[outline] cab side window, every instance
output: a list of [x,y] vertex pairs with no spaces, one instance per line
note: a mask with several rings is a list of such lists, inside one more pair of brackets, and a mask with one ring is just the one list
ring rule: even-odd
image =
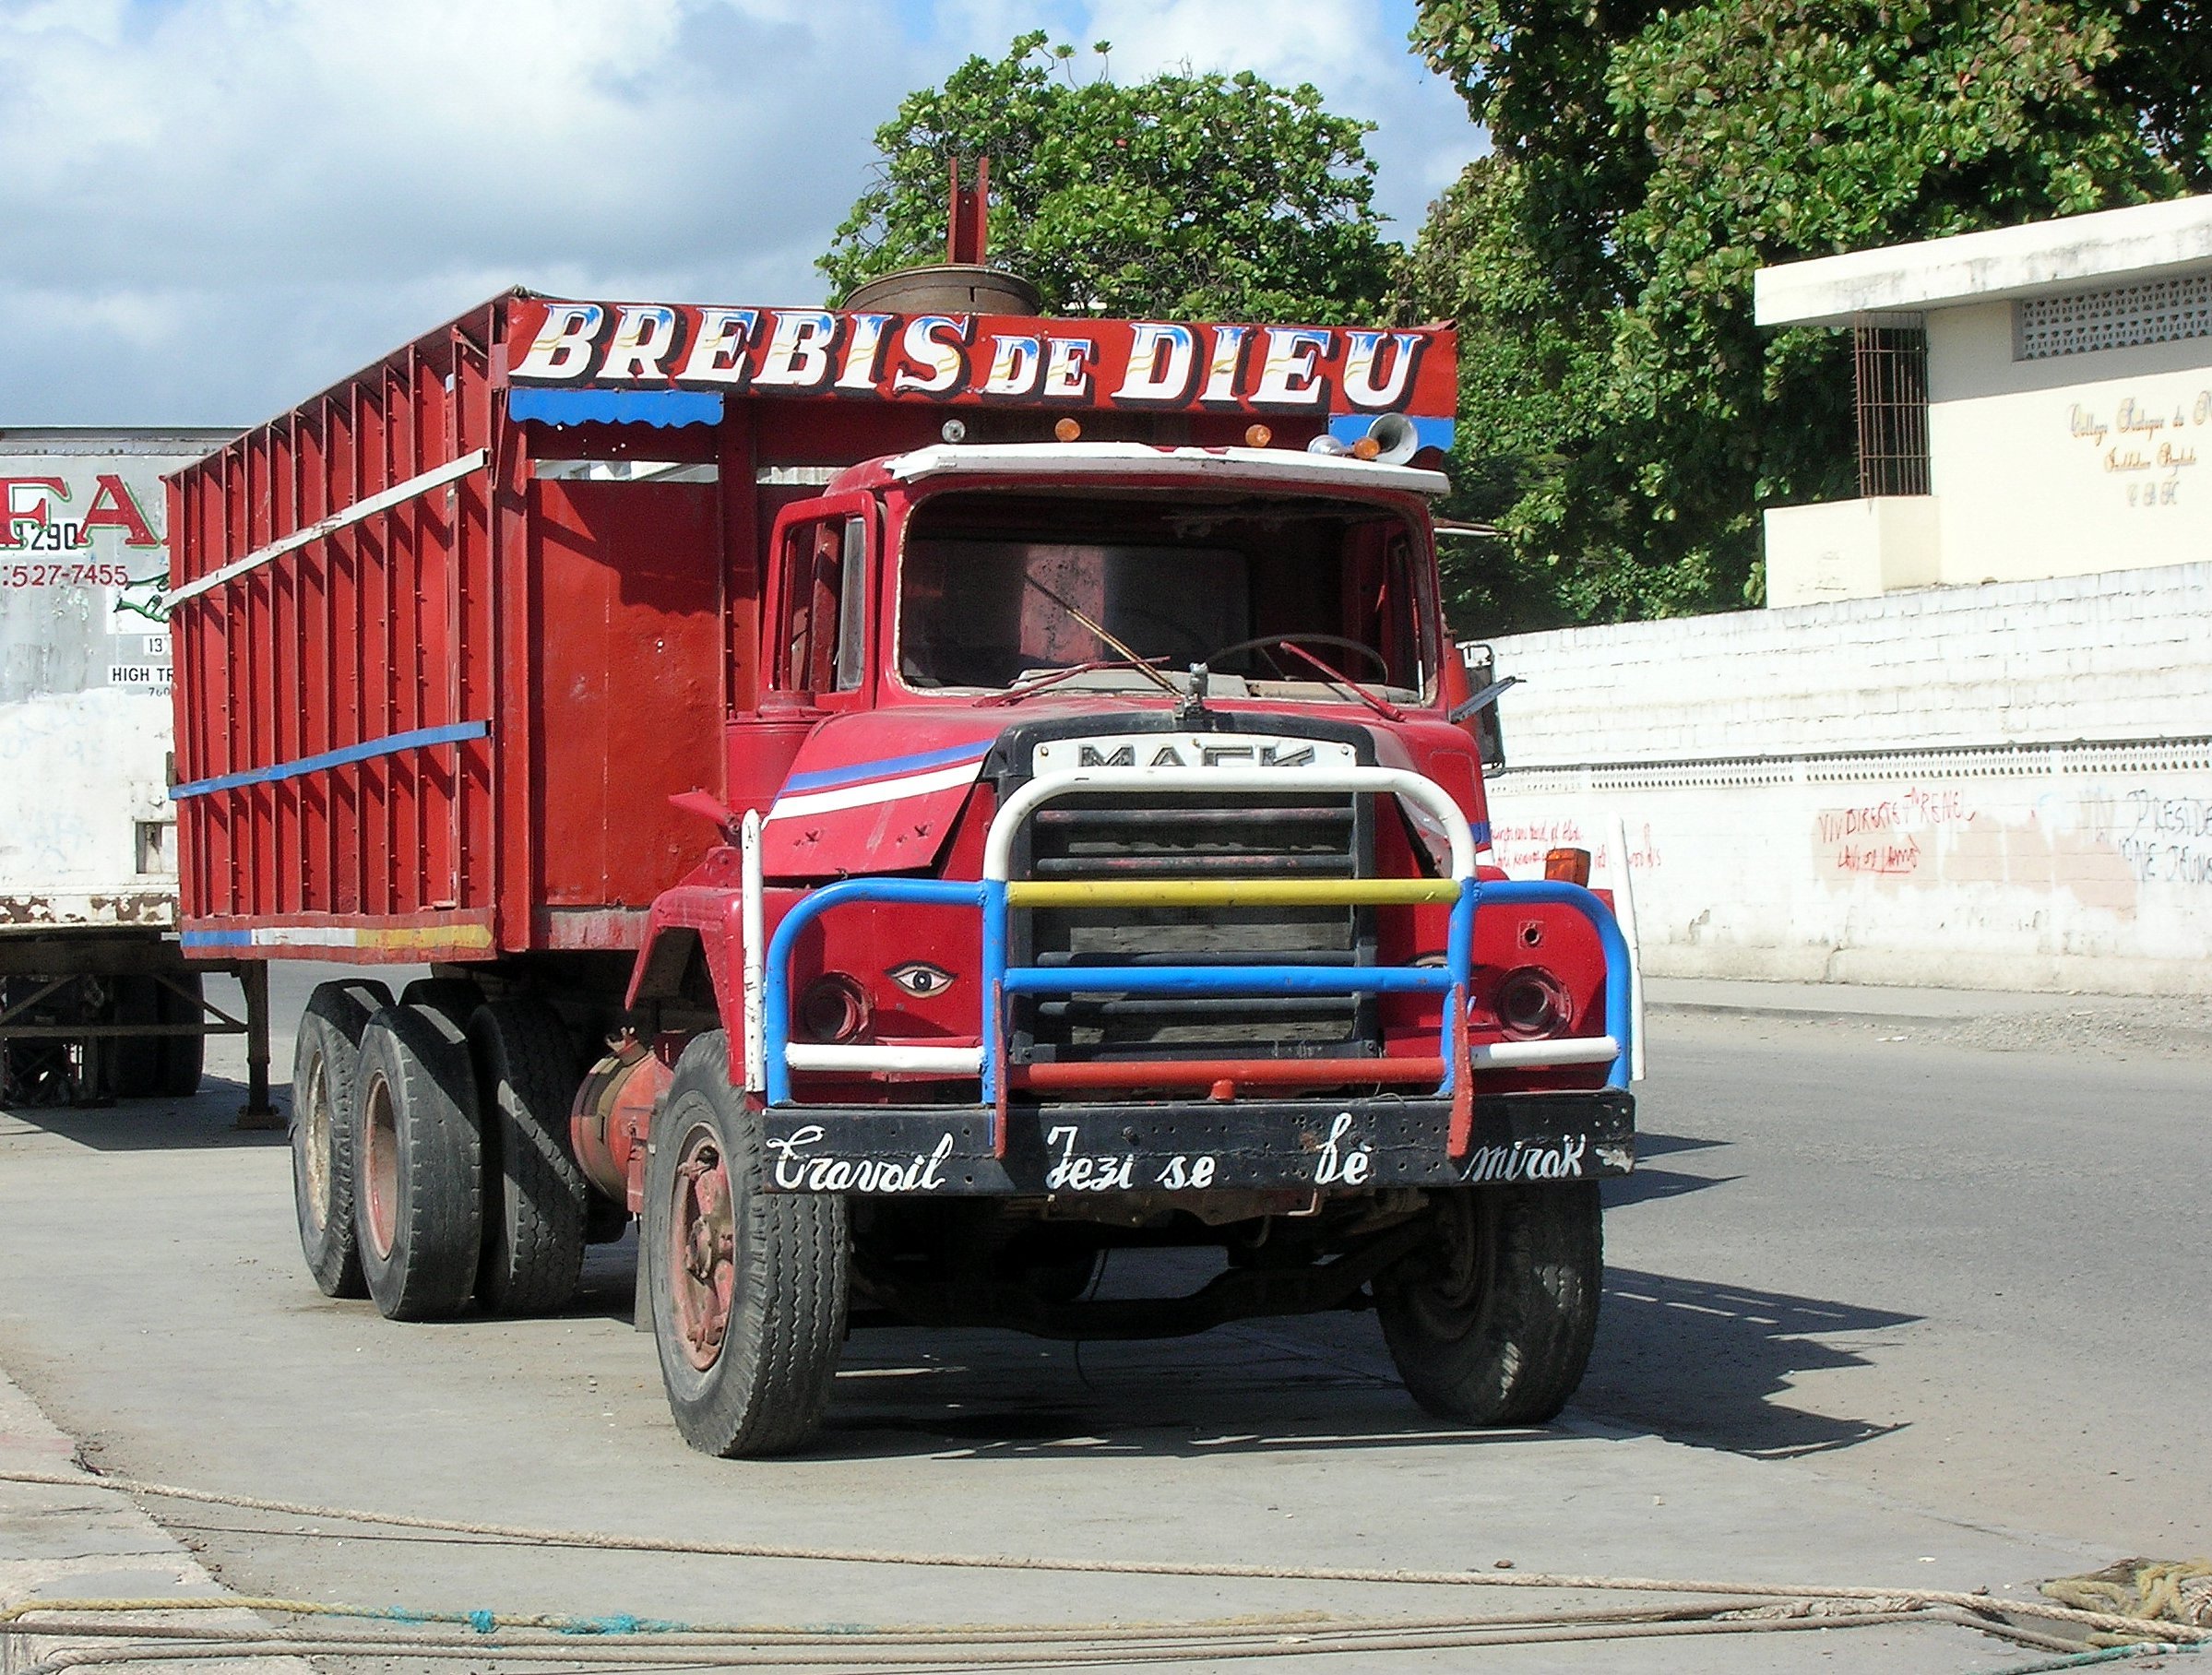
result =
[[866,616],[865,523],[859,517],[838,517],[794,525],[787,532],[783,561],[784,593],[775,669],[775,684],[783,690],[821,694],[858,690],[864,683]]

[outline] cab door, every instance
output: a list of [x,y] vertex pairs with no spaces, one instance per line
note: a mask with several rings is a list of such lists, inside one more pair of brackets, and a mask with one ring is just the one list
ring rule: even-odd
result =
[[759,620],[759,689],[756,707],[733,713],[730,723],[727,781],[731,807],[766,812],[780,790],[792,761],[811,731],[829,714],[867,709],[874,700],[872,583],[878,561],[879,514],[873,496],[850,494],[793,503],[778,515],[770,536]]
[[875,612],[872,609],[879,549],[877,503],[868,494],[845,494],[794,504],[779,514],[774,529],[761,665],[767,673],[764,708],[794,707],[832,712],[868,708],[874,701]]

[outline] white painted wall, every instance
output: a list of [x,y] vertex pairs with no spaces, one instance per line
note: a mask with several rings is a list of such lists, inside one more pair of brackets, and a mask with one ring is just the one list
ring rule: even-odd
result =
[[1767,605],[1778,607],[1859,598],[1940,584],[1940,515],[1933,496],[1888,496],[1767,509],[1764,515]]
[[1647,970],[1659,974],[2027,988],[2212,992],[2212,564],[2203,564],[1505,638],[1495,643],[1500,671],[1524,677],[1501,701],[1510,767],[1490,778],[1495,857],[1516,875],[1539,870],[1548,844],[1580,841],[1612,866],[1611,822],[1625,822]]
[[2020,361],[2014,360],[2014,303],[2000,302],[1936,310],[1927,315],[1931,485],[1938,510],[1941,581],[1955,584],[2089,573],[2202,559],[2212,554],[2212,337]]

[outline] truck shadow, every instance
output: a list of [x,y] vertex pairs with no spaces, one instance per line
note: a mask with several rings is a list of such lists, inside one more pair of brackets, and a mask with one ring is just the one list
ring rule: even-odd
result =
[[857,1332],[849,1343],[820,1452],[845,1456],[912,1453],[1212,1455],[1417,1445],[1493,1446],[1556,1440],[1593,1422],[1755,1457],[1785,1458],[1847,1448],[1903,1427],[1804,1410],[1774,1399],[1805,1373],[1871,1364],[1866,1336],[1912,1323],[1918,1316],[1619,1268],[1609,1272],[1598,1344],[1583,1387],[1560,1421],[1549,1427],[1486,1431],[1461,1430],[1422,1412],[1401,1389],[1372,1315],[1351,1314],[1246,1323],[1183,1339],[1075,1346],[984,1331],[934,1335],[891,1328]]
[[1675,1441],[1760,1457],[1789,1457],[1843,1449],[1905,1427],[1808,1411],[1774,1399],[1803,1374],[1869,1366],[1880,1344],[1867,1341],[1878,1334],[1918,1322],[1919,1316],[1854,1304],[1611,1267],[1592,1363],[1574,1406],[1585,1415]]
[[1608,1210],[1647,1201],[1677,1197],[1737,1180],[1733,1175],[1718,1176],[1651,1166],[1654,1158],[1725,1147],[1730,1143],[1691,1136],[1646,1132],[1636,1134],[1636,1168],[1630,1176],[1608,1178],[1601,1182],[1603,1201]]
[[[1551,1427],[1488,1431],[1459,1430],[1421,1411],[1402,1390],[1373,1315],[1362,1313],[1245,1322],[1186,1338],[1068,1344],[993,1330],[932,1331],[864,1325],[848,1340],[818,1455],[855,1458],[931,1455],[1188,1455],[1439,1445],[1486,1447],[1557,1441],[1597,1426],[1766,1459],[1843,1450],[1904,1427],[1799,1408],[1783,1399],[1804,1376],[1872,1366],[1887,1335],[1921,1317],[1838,1300],[1802,1296],[1616,1266],[1608,1270],[1597,1343],[1585,1382],[1562,1419]],[[635,1236],[589,1252],[582,1289],[565,1317],[631,1321]],[[1201,1284],[1211,1267],[1200,1252],[1122,1253],[1107,1269],[1109,1294],[1160,1294]],[[1664,1196],[1725,1183],[1728,1177],[1646,1169],[1607,1190],[1653,1183],[1641,1196]],[[1641,1137],[1645,1156],[1673,1158],[1724,1144],[1673,1134]]]
[[[238,1113],[246,1101],[246,1084],[209,1075],[197,1095],[188,1099],[136,1099],[101,1105],[70,1106],[10,1106],[0,1111],[0,1118],[99,1152],[129,1152],[289,1145],[285,1130],[244,1130],[237,1126]],[[289,1117],[289,1093],[279,1087],[272,1096],[280,1116]]]

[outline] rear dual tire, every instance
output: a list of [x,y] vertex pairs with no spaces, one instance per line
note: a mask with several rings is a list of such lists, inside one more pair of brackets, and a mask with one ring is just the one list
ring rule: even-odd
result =
[[[182,1099],[196,1096],[204,1075],[206,1036],[196,1033],[161,1037],[157,1092],[164,1098]],[[170,1025],[201,1025],[204,1017],[203,976],[196,970],[172,975],[160,988],[157,1009],[161,1022]]]
[[369,1295],[387,1319],[418,1320],[450,1317],[467,1307],[476,1280],[482,1237],[482,1149],[475,1077],[468,1037],[459,1025],[435,1006],[418,1004],[387,1007],[370,1023],[362,1039],[354,1129],[355,1189],[353,1208],[360,1261]]
[[569,1112],[580,1078],[571,1039],[549,1007],[525,1001],[502,998],[475,1009],[467,1026],[477,1089],[482,1101],[483,1150],[483,1241],[474,1292],[484,1308],[499,1313],[540,1313],[560,1309],[572,1299],[579,1282],[587,1235],[589,1189],[565,1137]]
[[[394,1319],[457,1313],[471,1295],[492,1313],[548,1313],[572,1298],[580,1275],[587,1220],[587,1185],[565,1144],[567,1112],[577,1078],[572,1044],[550,1008],[512,998],[482,1004],[474,985],[449,980],[411,985],[398,1008],[381,982],[325,983],[314,992],[300,1026],[294,1057],[292,1142],[295,1204],[303,1253],[319,1288],[330,1297],[372,1297]],[[465,1192],[479,1195],[473,1219],[458,1200]],[[463,1250],[473,1227],[478,1248]]]
[[[107,1082],[116,1099],[189,1098],[197,1092],[203,1074],[205,1036],[195,1034],[116,1036],[109,1048]],[[199,1026],[203,1018],[201,973],[190,970],[175,970],[161,974],[138,973],[115,978],[103,1021],[121,1026]]]
[[295,1034],[291,1140],[296,1215],[305,1262],[319,1289],[329,1297],[358,1299],[368,1295],[360,1263],[354,1218],[354,1133],[361,1041],[373,1017],[390,1004],[389,992],[379,982],[350,981],[321,984],[312,994]]

